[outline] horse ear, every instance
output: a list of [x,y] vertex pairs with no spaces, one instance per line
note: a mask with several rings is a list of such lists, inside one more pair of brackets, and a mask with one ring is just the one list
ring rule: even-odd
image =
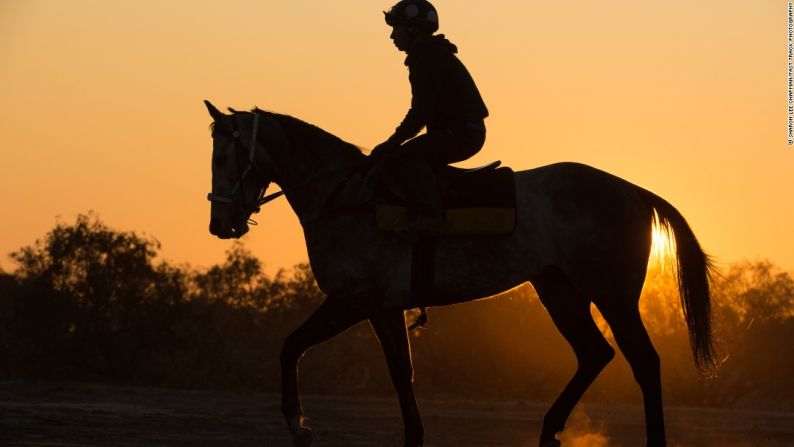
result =
[[205,105],[207,108],[212,118],[216,121],[220,120],[220,119],[225,115],[207,100],[204,100]]

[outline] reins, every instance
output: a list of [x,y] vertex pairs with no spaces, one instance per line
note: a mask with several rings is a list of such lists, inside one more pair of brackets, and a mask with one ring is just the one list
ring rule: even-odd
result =
[[[280,191],[269,194],[259,200],[259,204],[262,205],[271,201],[287,193],[302,189],[317,180],[337,173],[341,171],[349,170],[351,174],[359,167],[360,167],[372,162],[367,157],[354,163],[336,168],[331,170],[322,172],[307,179],[295,186],[284,188]],[[343,183],[349,176],[342,180]]]
[[[288,193],[304,188],[317,180],[348,169],[351,174],[358,168],[372,162],[368,157],[354,163],[323,172],[308,178],[294,186],[281,188],[282,190],[266,195],[263,187],[259,193],[256,200],[252,202],[246,202],[243,188],[243,184],[247,176],[254,170],[262,181],[268,177],[262,173],[256,161],[256,153],[259,115],[257,111],[254,115],[254,120],[250,147],[248,151],[247,165],[240,173],[236,182],[229,196],[224,196],[210,192],[207,196],[208,201],[224,203],[232,205],[238,204],[241,210],[248,215],[258,213],[262,206]],[[245,153],[245,146],[241,140],[239,128],[235,113],[232,117],[233,130],[232,135],[236,147],[235,155],[238,159],[238,166],[242,165],[239,159],[240,152]],[[280,177],[274,162],[268,151],[264,149],[263,153],[268,159],[268,166]],[[256,221],[249,218],[247,223],[256,225]],[[341,183],[348,179],[349,174]]]

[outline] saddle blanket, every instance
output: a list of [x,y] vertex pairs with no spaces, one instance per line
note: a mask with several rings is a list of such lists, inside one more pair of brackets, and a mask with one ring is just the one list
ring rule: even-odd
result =
[[[442,195],[446,220],[442,235],[499,235],[510,234],[514,230],[516,221],[514,175],[511,169],[504,167],[495,169],[461,174],[459,170],[452,169],[441,173]],[[408,224],[412,218],[409,208],[401,204],[389,203],[378,203],[375,213],[376,224],[379,229],[386,231],[393,231]]]

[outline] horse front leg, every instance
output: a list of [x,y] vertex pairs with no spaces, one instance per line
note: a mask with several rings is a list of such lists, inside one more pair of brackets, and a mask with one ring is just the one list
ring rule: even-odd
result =
[[342,299],[336,299],[329,297],[303,324],[286,338],[281,352],[282,382],[282,412],[288,425],[292,438],[294,447],[307,447],[311,444],[313,437],[311,429],[303,424],[304,417],[299,396],[298,383],[298,363],[300,358],[309,348],[334,336],[366,318],[366,312],[362,309],[353,309],[351,303]]
[[402,310],[395,310],[382,312],[375,316],[370,318],[370,322],[379,340],[385,354],[392,380],[398,396],[405,428],[405,447],[419,447],[423,445],[424,432],[412,387],[413,375],[409,341],[406,330],[404,314]]

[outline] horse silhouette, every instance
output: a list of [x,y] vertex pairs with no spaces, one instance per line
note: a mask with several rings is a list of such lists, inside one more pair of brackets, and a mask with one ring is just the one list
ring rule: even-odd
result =
[[[592,302],[606,319],[643,393],[647,446],[666,446],[661,388],[660,361],[641,319],[638,306],[650,252],[654,222],[674,234],[679,292],[696,365],[705,373],[715,366],[710,320],[710,263],[685,219],[671,204],[649,191],[603,171],[577,163],[560,163],[515,173],[517,227],[510,235],[486,238],[467,237],[441,238],[436,242],[433,293],[411,303],[413,307],[449,305],[487,297],[530,281],[557,328],[573,348],[578,364],[576,372],[544,417],[539,444],[543,447],[562,445],[556,438],[579,399],[616,353],[594,323],[589,309]],[[410,293],[412,245],[399,235],[378,230],[369,212],[333,212],[356,207],[368,158],[356,147],[316,127],[289,116],[258,110],[225,114],[205,100],[213,121],[212,188],[210,233],[222,238],[238,238],[248,230],[247,221],[262,203],[278,195],[262,198],[271,182],[279,185],[303,227],[310,263],[318,285],[327,297],[317,310],[285,340],[281,354],[282,380],[282,410],[296,447],[311,445],[313,433],[304,423],[298,388],[298,361],[309,348],[368,318],[384,351],[405,424],[405,446],[422,446],[424,432],[412,387],[413,369],[403,308],[385,308],[383,303],[405,302]]]

